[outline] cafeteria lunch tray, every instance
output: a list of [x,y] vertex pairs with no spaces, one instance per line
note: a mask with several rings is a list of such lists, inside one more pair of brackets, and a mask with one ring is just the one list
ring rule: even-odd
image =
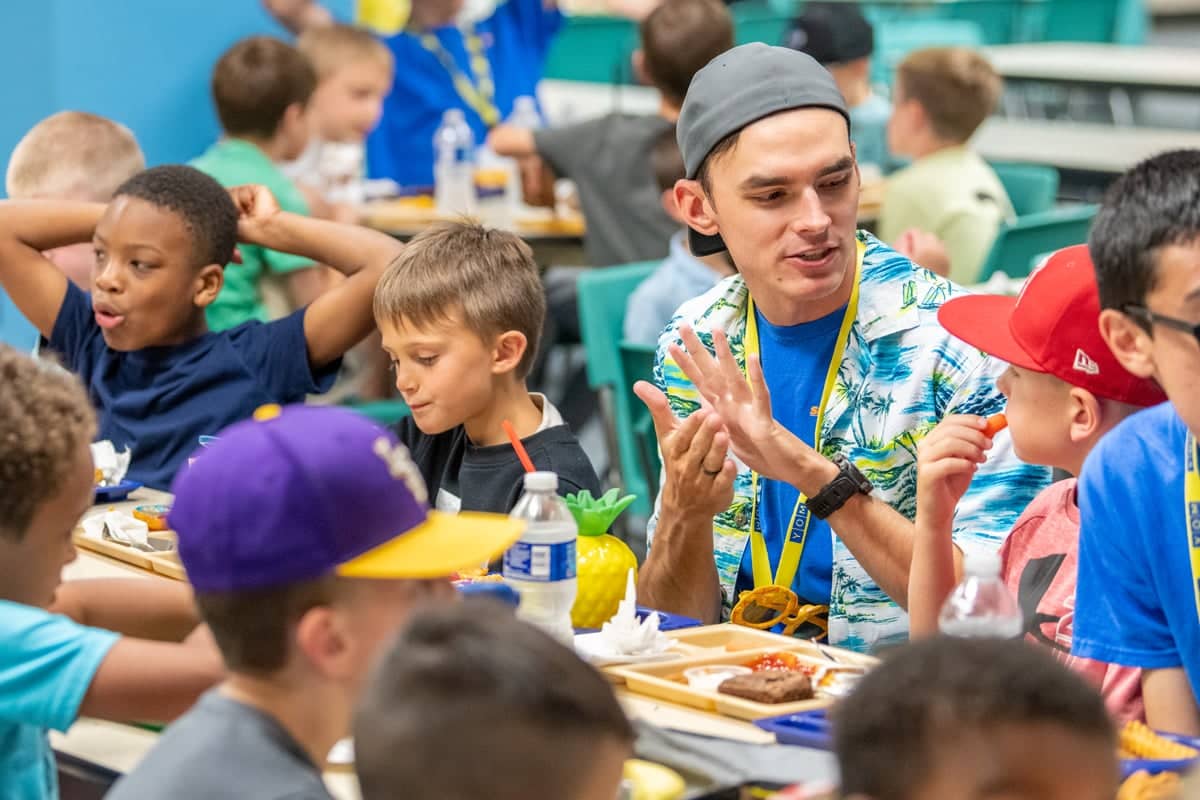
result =
[[[77,546],[125,563],[131,566],[177,580],[186,581],[186,574],[175,550],[151,552],[144,551],[113,541],[89,536],[80,524],[73,532],[73,541]],[[158,532],[155,536],[171,535],[170,532]]]
[[691,667],[715,665],[746,665],[765,654],[784,652],[795,655],[801,665],[830,674],[838,672],[862,673],[879,663],[872,657],[763,631],[727,624],[675,631],[667,634],[682,657],[639,664],[609,666],[603,670],[614,682],[624,683],[628,691],[708,712],[750,721],[828,707],[835,699],[831,696],[823,696],[819,686],[816,697],[808,700],[775,704],[758,702],[689,686],[682,673]]

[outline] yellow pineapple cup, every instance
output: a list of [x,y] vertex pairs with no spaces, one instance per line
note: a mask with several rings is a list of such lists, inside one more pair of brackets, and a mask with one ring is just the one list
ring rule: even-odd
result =
[[596,499],[586,490],[564,498],[577,523],[579,534],[577,548],[577,596],[572,611],[572,623],[577,628],[598,628],[615,614],[624,595],[629,571],[638,569],[636,557],[626,544],[609,533],[614,520],[636,499],[632,494],[619,498],[620,490],[614,488]]

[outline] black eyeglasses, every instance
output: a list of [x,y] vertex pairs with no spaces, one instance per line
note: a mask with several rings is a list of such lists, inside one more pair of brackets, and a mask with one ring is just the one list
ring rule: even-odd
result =
[[1136,304],[1126,304],[1120,308],[1126,314],[1150,324],[1157,324],[1190,334],[1200,342],[1200,325],[1172,317],[1159,314],[1143,306]]

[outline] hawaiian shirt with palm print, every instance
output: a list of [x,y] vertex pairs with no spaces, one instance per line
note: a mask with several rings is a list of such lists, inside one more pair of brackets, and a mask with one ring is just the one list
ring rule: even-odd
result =
[[[820,432],[823,455],[845,454],[873,483],[877,495],[910,520],[916,515],[917,443],[944,417],[951,414],[991,415],[1004,409],[1005,401],[994,380],[1007,367],[952,336],[936,320],[939,306],[965,290],[913,263],[865,232],[858,233],[864,245],[859,306]],[[1013,454],[1009,435],[1001,433],[956,511],[953,540],[963,550],[997,551],[1019,514],[1050,480],[1049,469],[1024,464]],[[831,644],[867,652],[907,639],[907,615],[867,574],[833,530],[829,636]],[[660,338],[654,376],[676,415],[683,419],[699,408],[698,392],[667,353],[670,343],[680,343],[678,327],[689,323],[711,349],[711,330],[724,329],[737,362],[745,369],[744,337],[748,295],[743,279],[735,274],[702,296],[683,304]],[[732,606],[734,588],[750,532],[752,480],[750,470],[739,462],[732,505],[714,518],[714,552],[727,616]],[[648,537],[652,542],[658,511],[650,521]]]

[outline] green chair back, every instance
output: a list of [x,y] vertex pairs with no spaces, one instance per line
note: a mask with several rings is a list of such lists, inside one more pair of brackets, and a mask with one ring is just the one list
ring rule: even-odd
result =
[[1012,278],[1025,278],[1039,255],[1069,246],[1086,242],[1091,223],[1098,209],[1096,204],[1061,207],[1018,218],[1014,223],[1002,225],[978,279],[980,283],[985,282],[997,271],[1002,271]]
[[1018,163],[993,163],[992,165],[1008,195],[1016,214],[1020,217],[1051,210],[1055,206],[1060,180],[1058,170],[1052,166]]
[[980,47],[983,43],[983,35],[978,24],[967,20],[932,18],[894,19],[875,29],[876,48],[871,66],[873,83],[882,85],[891,86],[896,68],[909,53],[926,48],[947,46]]
[[1024,12],[1025,20],[1023,26],[1027,41],[1039,41],[1112,42],[1116,40],[1120,0],[1024,0]]
[[959,2],[939,3],[938,7],[942,16],[948,19],[971,22],[978,26],[984,44],[989,45],[1007,44],[1016,40],[1022,21],[1022,3],[1018,0],[959,0]]
[[610,462],[616,469],[612,479],[619,480],[624,490],[639,497],[633,506],[634,513],[647,515],[653,504],[649,485],[643,476],[633,429],[632,382],[626,377],[620,352],[627,299],[633,291],[657,267],[658,261],[589,270],[580,276],[578,287],[578,303],[582,340],[587,358],[587,373],[590,386],[600,394],[610,441]]
[[552,79],[582,81],[601,83],[633,83],[630,58],[638,43],[637,23],[622,18],[599,16],[567,16],[563,29],[555,38],[547,56],[544,77]]
[[632,430],[636,457],[642,478],[648,488],[648,497],[651,503],[658,492],[661,463],[657,438],[649,410],[633,392],[632,386],[639,381],[653,382],[653,370],[657,352],[657,346],[622,341],[620,345],[620,354],[626,384],[624,389],[630,409],[630,423]]
[[784,41],[785,35],[793,18],[785,13],[781,14],[766,3],[751,2],[743,0],[729,7],[734,24],[735,43],[739,45],[754,42],[761,42],[771,45],[781,45]]

